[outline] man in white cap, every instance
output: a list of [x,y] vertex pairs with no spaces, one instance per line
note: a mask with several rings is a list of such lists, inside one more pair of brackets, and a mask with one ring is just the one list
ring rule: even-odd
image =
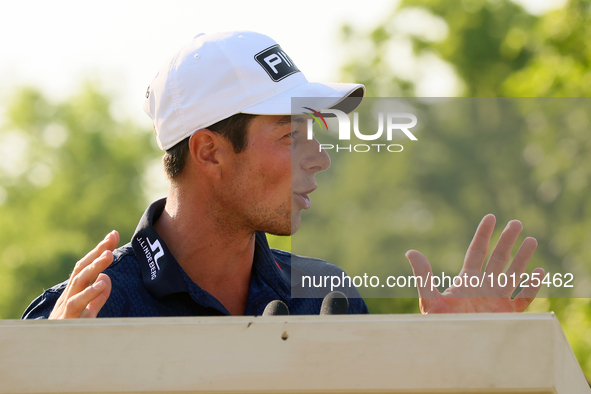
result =
[[[166,151],[163,161],[170,184],[168,197],[150,205],[141,219],[131,242],[111,253],[120,240],[115,231],[77,264],[69,280],[46,291],[27,308],[22,318],[112,317],[206,315],[260,315],[267,304],[275,300],[282,300],[293,314],[319,314],[321,304],[320,298],[291,298],[290,291],[293,256],[288,253],[269,249],[264,233],[289,235],[298,230],[301,210],[310,208],[309,194],[316,188],[315,174],[328,168],[331,160],[314,139],[307,139],[303,119],[291,116],[291,97],[321,98],[320,108],[335,108],[350,113],[365,94],[364,85],[335,83],[325,84],[308,82],[289,56],[269,37],[251,32],[232,32],[197,36],[163,65],[147,90],[144,110],[153,119],[158,145]],[[436,291],[421,290],[423,312],[498,311],[521,311],[531,302],[538,289],[532,287],[515,300],[510,300],[510,294],[499,296],[499,289],[483,289],[474,294],[440,294]],[[481,223],[467,255],[463,272],[480,272],[494,228],[494,216],[488,215]],[[520,222],[512,221],[504,231],[487,266],[497,270],[504,269],[521,228]],[[517,272],[524,270],[536,246],[535,240],[527,237],[510,268]],[[407,254],[416,275],[424,277],[430,274],[430,265],[420,253],[412,251]],[[340,275],[341,269],[322,260],[306,259],[304,266],[316,272]],[[368,313],[366,305],[354,289],[345,289],[350,297],[348,313]],[[347,98],[358,98],[352,105]]]
[[[155,202],[146,210],[130,243],[114,251],[114,258],[108,250],[118,243],[118,234],[112,232],[88,257],[77,264],[70,280],[47,290],[29,306],[23,317],[136,316],[207,315],[260,315],[267,304],[275,299],[285,302],[292,313],[319,313],[319,299],[290,299],[290,257],[288,253],[269,249],[264,232],[286,236],[297,230],[301,210],[310,207],[308,194],[316,188],[314,173],[327,169],[331,161],[315,140],[307,141],[304,128],[291,130],[291,97],[325,97],[327,107],[338,106],[347,97],[363,97],[364,85],[339,83],[325,84],[309,82],[279,45],[267,36],[251,32],[232,32],[197,36],[165,63],[151,83],[146,94],[144,110],[153,119],[158,145],[166,151],[163,161],[170,184],[168,198]],[[359,298],[350,302],[350,313],[368,313],[364,302]],[[322,263],[339,274],[337,266]],[[300,167],[292,168],[292,161]]]

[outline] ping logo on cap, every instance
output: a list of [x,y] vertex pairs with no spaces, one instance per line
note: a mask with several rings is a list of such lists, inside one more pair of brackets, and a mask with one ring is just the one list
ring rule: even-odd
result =
[[277,82],[292,74],[300,71],[287,54],[282,49],[279,45],[275,45],[270,47],[255,55],[255,60],[262,66],[273,81]]

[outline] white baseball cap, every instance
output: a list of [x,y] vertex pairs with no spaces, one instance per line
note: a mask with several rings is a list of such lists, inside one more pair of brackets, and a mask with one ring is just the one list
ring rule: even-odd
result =
[[[195,132],[237,113],[264,115],[291,115],[291,97],[315,97],[322,98],[321,104],[316,104],[318,109],[335,108],[349,113],[355,109],[365,94],[365,87],[361,84],[339,83],[313,83],[308,81],[292,60],[273,39],[265,35],[246,31],[210,34],[199,34],[164,64],[148,88],[143,110],[153,119],[159,148],[167,150]],[[342,101],[348,97],[358,97],[358,101]]]

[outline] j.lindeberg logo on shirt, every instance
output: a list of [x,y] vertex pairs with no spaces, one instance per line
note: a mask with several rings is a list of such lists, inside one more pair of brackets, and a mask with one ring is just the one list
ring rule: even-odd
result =
[[156,239],[153,243],[146,237],[145,241],[139,236],[136,238],[139,243],[144,253],[150,269],[150,279],[153,280],[156,278],[156,274],[160,269],[158,263],[158,259],[164,255],[163,249],[158,239]]

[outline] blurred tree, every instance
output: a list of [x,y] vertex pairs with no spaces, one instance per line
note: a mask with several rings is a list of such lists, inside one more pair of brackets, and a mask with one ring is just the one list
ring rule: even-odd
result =
[[509,0],[464,0],[451,4],[443,0],[402,0],[399,7],[383,22],[369,33],[355,30],[348,24],[342,28],[342,37],[346,45],[362,52],[363,56],[356,55],[354,59],[343,66],[342,80],[355,80],[365,83],[372,96],[421,96],[422,91],[416,91],[424,78],[431,82],[449,77],[443,73],[430,80],[430,75],[441,60],[459,79],[460,85],[454,95],[470,97],[488,96],[549,97],[571,97],[588,96],[591,91],[591,50],[587,44],[591,38],[591,2],[587,0],[571,0],[564,7],[539,16],[530,15],[520,6]]
[[[393,97],[417,96],[584,97],[591,95],[591,0],[571,0],[563,7],[538,16],[531,15],[515,2],[507,0],[463,0],[451,3],[443,0],[402,0],[397,8],[370,32],[357,30],[348,24],[342,28],[343,43],[355,56],[343,66],[341,78],[366,84],[370,96]],[[549,264],[561,264],[566,269],[588,274],[591,251],[588,240],[591,235],[591,202],[589,188],[591,177],[591,150],[589,109],[586,101],[581,109],[568,111],[560,123],[548,124],[548,115],[542,112],[529,117],[523,134],[509,136],[500,129],[498,133],[479,130],[469,134],[447,135],[429,134],[438,143],[428,153],[416,151],[410,160],[415,165],[402,168],[421,168],[405,178],[393,180],[400,193],[415,196],[435,212],[442,200],[448,213],[434,219],[436,223],[447,221],[439,234],[423,234],[436,245],[458,233],[463,237],[473,232],[476,221],[475,212],[493,211],[504,220],[514,217],[522,218],[527,228],[533,228],[540,244],[535,258]],[[591,377],[591,302],[587,299],[539,299],[529,310],[556,312],[585,372]],[[372,312],[417,312],[416,300],[400,299],[369,299],[368,303]],[[352,165],[348,178],[359,177],[363,170]],[[486,184],[492,180],[497,189],[491,191]],[[347,182],[344,176],[332,183]]]
[[46,288],[67,279],[74,263],[92,248],[112,229],[119,230],[123,244],[130,239],[138,220],[147,204],[140,180],[148,162],[158,156],[151,133],[128,122],[119,122],[111,117],[111,101],[95,87],[88,83],[79,95],[57,105],[51,103],[37,90],[30,88],[21,89],[9,102],[5,123],[0,130],[0,153],[4,157],[0,169],[0,304],[0,318],[19,318],[29,302]]

